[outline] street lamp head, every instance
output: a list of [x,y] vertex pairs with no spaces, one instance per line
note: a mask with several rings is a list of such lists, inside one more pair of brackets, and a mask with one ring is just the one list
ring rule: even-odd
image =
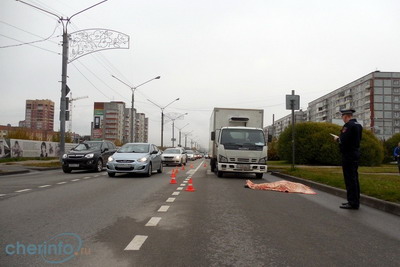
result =
[[162,77],[158,76],[153,79],[160,79]]
[[181,98],[178,98],[174,101],[177,101]]

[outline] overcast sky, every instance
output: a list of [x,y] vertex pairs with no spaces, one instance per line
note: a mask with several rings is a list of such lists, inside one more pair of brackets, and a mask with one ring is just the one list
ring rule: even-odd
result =
[[[278,119],[290,113],[285,107],[285,95],[294,90],[301,98],[301,108],[306,109],[309,102],[373,71],[400,71],[400,0],[337,0],[333,1],[315,0],[200,0],[110,0],[74,17],[68,28],[68,33],[91,28],[103,28],[122,32],[130,36],[130,49],[118,49],[97,52],[80,58],[68,65],[68,86],[72,89],[73,97],[88,96],[88,98],[76,101],[73,110],[72,130],[83,135],[90,135],[90,124],[93,119],[93,101],[124,101],[130,108],[131,102],[131,90],[110,76],[115,75],[133,87],[159,75],[162,77],[138,88],[135,96],[135,107],[149,117],[149,141],[160,145],[161,110],[146,100],[147,98],[163,107],[176,98],[181,98],[166,109],[165,113],[188,113],[184,120],[175,121],[176,126],[181,127],[189,123],[183,131],[192,132],[192,138],[204,146],[208,146],[209,120],[213,107],[264,108],[264,126],[272,124],[272,113]],[[58,117],[60,97],[62,27],[55,17],[13,0],[0,0],[0,124],[17,126],[19,121],[25,119],[25,99],[51,99],[56,105],[55,130],[59,129]],[[65,18],[101,1],[97,0],[24,0]],[[166,123],[164,135],[164,144],[169,145],[172,134],[171,123]],[[28,45],[4,47],[49,38],[47,41],[35,43],[35,47]]]

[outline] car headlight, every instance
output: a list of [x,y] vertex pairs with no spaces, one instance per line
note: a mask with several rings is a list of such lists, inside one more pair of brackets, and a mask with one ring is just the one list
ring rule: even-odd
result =
[[227,157],[220,155],[219,156],[219,162],[228,162],[228,161]]
[[267,157],[264,157],[259,160],[259,164],[266,164],[267,162]]
[[111,155],[108,159],[108,162],[110,162],[114,161],[114,159]]
[[180,159],[180,156],[175,156],[175,159]]
[[94,156],[94,154],[92,153],[88,154],[86,154],[85,157],[88,158],[93,158]]
[[143,157],[137,160],[139,162],[147,162],[148,160],[148,158],[147,157]]
[[68,157],[68,155],[67,154],[63,154],[62,158],[64,159]]

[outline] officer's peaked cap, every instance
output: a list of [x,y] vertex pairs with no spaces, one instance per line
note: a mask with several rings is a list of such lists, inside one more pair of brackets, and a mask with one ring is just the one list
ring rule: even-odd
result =
[[340,110],[342,116],[343,115],[350,114],[351,115],[356,112],[354,109],[347,109],[343,110]]

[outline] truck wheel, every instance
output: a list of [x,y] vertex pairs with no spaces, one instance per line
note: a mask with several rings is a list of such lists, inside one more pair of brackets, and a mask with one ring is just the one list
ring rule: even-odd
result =
[[221,171],[217,171],[217,176],[219,177],[223,177],[223,172]]
[[263,175],[263,173],[256,173],[255,176],[256,174],[256,178],[261,179],[262,179]]
[[210,164],[211,172],[215,172],[215,161],[211,159],[210,162]]

